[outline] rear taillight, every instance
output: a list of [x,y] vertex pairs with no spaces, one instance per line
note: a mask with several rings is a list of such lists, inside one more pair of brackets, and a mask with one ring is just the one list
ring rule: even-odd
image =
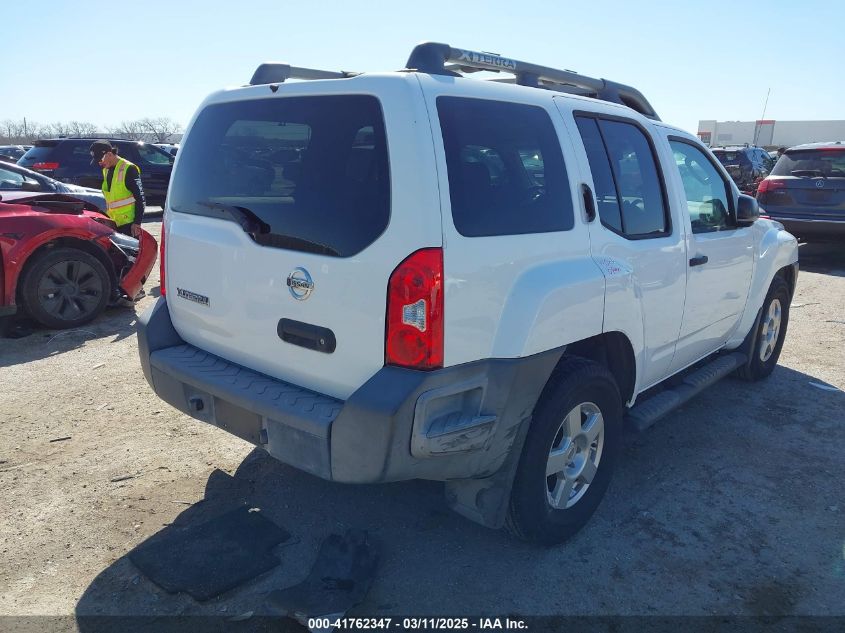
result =
[[429,371],[443,366],[444,345],[443,340],[444,307],[443,284],[443,256],[441,248],[426,248],[415,252],[405,259],[391,274],[388,285],[385,349],[385,364]]
[[54,170],[58,169],[60,164],[57,162],[35,162],[31,167],[31,169],[40,171],[41,170]]
[[165,225],[163,221],[161,225],[160,242],[160,251],[159,255],[160,271],[160,292],[161,296],[166,296],[165,273]]
[[766,178],[759,183],[757,191],[758,194],[767,193],[776,190],[786,188],[786,183],[783,179],[773,178]]

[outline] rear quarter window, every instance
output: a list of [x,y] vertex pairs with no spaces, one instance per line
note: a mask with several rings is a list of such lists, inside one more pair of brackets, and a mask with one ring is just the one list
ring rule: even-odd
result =
[[570,230],[574,224],[573,203],[566,169],[555,129],[547,112],[536,106],[478,99],[441,96],[436,100],[446,158],[453,221],[458,232],[468,237],[537,233]]
[[367,94],[306,97],[284,97],[210,105],[200,113],[180,151],[179,167],[174,174],[169,194],[171,208],[176,212],[221,217],[215,205],[238,206],[247,209],[270,227],[268,233],[256,234],[254,239],[263,245],[343,257],[353,256],[375,241],[388,225],[390,210],[390,183],[388,153],[382,110],[378,99]]

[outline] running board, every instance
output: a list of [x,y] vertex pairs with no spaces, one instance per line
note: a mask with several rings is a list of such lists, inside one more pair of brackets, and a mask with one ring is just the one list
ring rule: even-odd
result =
[[684,377],[680,385],[663,391],[631,408],[627,415],[627,422],[634,430],[643,431],[670,412],[745,364],[749,358],[744,354],[737,352],[718,357],[706,365]]

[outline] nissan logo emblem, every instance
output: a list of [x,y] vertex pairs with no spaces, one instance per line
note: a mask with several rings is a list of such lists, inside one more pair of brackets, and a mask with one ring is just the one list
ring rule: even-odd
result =
[[824,180],[818,180],[815,182],[815,186],[818,188],[823,188],[824,186]]
[[298,267],[288,275],[286,283],[290,292],[294,299],[301,301],[305,300],[312,294],[314,287],[314,283],[308,271],[303,268]]

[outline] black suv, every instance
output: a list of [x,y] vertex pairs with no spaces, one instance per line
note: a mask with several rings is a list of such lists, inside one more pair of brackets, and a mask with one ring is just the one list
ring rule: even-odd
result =
[[751,195],[755,195],[759,181],[768,176],[775,162],[763,148],[751,146],[743,147],[721,147],[711,148],[713,153],[726,169],[731,177],[737,185],[741,192]]
[[[90,145],[97,139],[89,138],[58,138],[40,140],[18,160],[18,164],[49,176],[60,181],[100,189],[102,182],[102,170],[96,165],[91,165]],[[110,139],[111,144],[117,147],[119,155],[139,166],[147,203],[153,205],[163,204],[171,176],[173,157],[151,144],[134,141]]]

